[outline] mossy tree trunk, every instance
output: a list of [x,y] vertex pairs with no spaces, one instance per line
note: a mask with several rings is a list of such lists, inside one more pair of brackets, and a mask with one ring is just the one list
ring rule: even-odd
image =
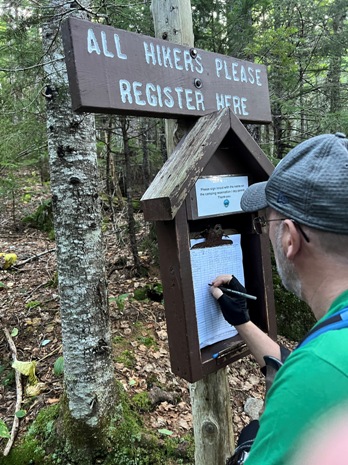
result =
[[61,22],[70,14],[86,19],[85,12],[89,8],[88,1],[62,3],[58,0],[50,0],[51,14],[43,29],[43,42],[45,57],[48,147],[50,160],[51,184],[55,230],[57,245],[57,255],[64,363],[64,397],[58,431],[73,462],[85,465],[94,462],[94,457],[101,453],[105,444],[106,432],[116,398],[113,367],[111,356],[111,341],[101,227],[101,209],[98,194],[98,176],[94,116],[87,114],[79,115],[72,113],[60,31]]

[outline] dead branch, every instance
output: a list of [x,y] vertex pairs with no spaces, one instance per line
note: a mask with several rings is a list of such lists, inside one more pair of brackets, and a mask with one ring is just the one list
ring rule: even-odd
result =
[[23,261],[16,264],[15,264],[14,268],[18,268],[29,262],[37,259],[42,256],[47,255],[45,254],[51,253],[56,251],[56,248],[53,248],[39,254],[33,256]]
[[40,362],[46,359],[62,349],[62,345],[61,345],[57,347],[51,352],[40,359],[37,361]]
[[[16,394],[16,399],[15,412],[21,409],[23,394],[21,379],[21,375],[19,371],[15,370]],[[11,435],[7,443],[3,453],[4,456],[7,456],[9,453],[13,444],[19,428],[19,419],[15,414],[11,431]],[[17,352],[16,347],[10,334],[7,328],[3,328],[3,331],[7,340],[9,346],[11,350],[13,361],[17,361]]]

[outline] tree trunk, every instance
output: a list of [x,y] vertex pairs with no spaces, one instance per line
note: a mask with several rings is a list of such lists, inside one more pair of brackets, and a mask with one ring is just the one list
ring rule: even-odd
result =
[[[101,209],[98,194],[98,176],[94,116],[87,114],[79,115],[72,113],[66,70],[59,28],[62,18],[73,12],[72,7],[78,4],[63,4],[58,0],[50,0],[51,15],[43,30],[43,43],[45,55],[45,70],[47,77],[47,124],[54,220],[56,240],[64,363],[64,398],[62,416],[62,428],[58,432],[62,437],[70,457],[82,464],[92,463],[96,450],[103,447],[105,435],[103,430],[108,424],[116,394],[113,367],[111,356],[112,348],[101,230]],[[81,12],[76,11],[75,16],[84,17]],[[87,2],[81,2],[86,9]]]
[[[347,4],[341,0],[337,0],[331,5],[332,23],[332,52],[330,55],[330,60],[327,78],[329,87],[329,97],[330,113],[334,113],[338,114],[342,107],[341,92],[341,78],[342,58],[345,52],[343,36],[344,32],[345,22],[347,14]],[[334,132],[337,128],[337,121],[335,120],[330,130]]]
[[124,152],[125,162],[125,177],[127,205],[128,229],[129,235],[130,245],[133,257],[133,261],[134,265],[137,275],[141,275],[141,265],[138,250],[136,238],[136,228],[134,216],[133,199],[132,193],[131,172],[131,167],[130,163],[131,151],[129,145],[129,141],[127,131],[127,121],[125,117],[120,117],[121,126],[123,141]]
[[107,118],[108,122],[108,126],[105,132],[106,158],[106,189],[108,201],[110,212],[110,216],[113,226],[115,222],[114,201],[114,197],[118,198],[117,199],[119,208],[122,208],[124,204],[122,194],[119,183],[118,176],[116,171],[115,154],[112,149],[112,137],[114,122],[114,117],[112,115]]
[[[283,87],[282,76],[282,72],[281,65],[278,63],[274,65],[273,80],[273,84],[274,102],[272,106],[273,124],[274,141],[275,151],[275,157],[281,160],[284,156],[284,136],[283,123],[282,98]],[[274,30],[277,31],[281,26],[281,14],[282,8],[281,3],[277,1],[274,6]]]
[[149,130],[148,126],[148,121],[146,118],[142,118],[141,125],[141,137],[142,149],[143,159],[142,163],[143,173],[143,185],[144,191],[147,189],[150,183],[150,165],[148,145],[148,136]]

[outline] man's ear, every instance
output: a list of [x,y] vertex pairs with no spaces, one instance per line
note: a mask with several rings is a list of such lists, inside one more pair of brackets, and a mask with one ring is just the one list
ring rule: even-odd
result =
[[289,260],[294,260],[296,256],[300,250],[301,246],[301,236],[294,222],[289,219],[283,220],[283,240],[284,252],[286,256]]

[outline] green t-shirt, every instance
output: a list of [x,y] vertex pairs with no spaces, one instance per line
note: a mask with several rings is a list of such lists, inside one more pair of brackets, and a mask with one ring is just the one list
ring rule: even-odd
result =
[[[265,410],[260,419],[260,428],[249,456],[244,465],[283,465],[287,464],[304,439],[311,433],[320,426],[320,418],[331,410],[348,402],[348,328],[328,331],[292,353],[278,372],[274,382],[267,396]],[[348,305],[348,290],[335,299],[326,315],[319,322],[335,313]]]

